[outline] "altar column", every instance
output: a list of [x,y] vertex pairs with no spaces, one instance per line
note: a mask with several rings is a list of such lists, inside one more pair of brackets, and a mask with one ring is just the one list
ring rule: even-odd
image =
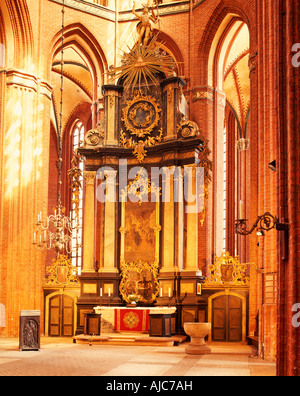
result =
[[122,97],[123,86],[113,85],[103,85],[102,89],[104,98],[104,105],[106,109],[104,120],[106,133],[104,141],[104,146],[118,146],[119,144],[120,119],[119,115],[120,111],[120,101]]
[[174,171],[174,167],[170,168],[166,167],[167,168],[163,168],[163,185],[162,189],[163,199],[163,205],[164,209],[163,214],[163,235],[162,242],[163,246],[162,253],[162,264],[161,268],[160,273],[165,272],[172,272],[176,271],[176,266],[174,254],[175,236],[174,230],[175,226],[174,205],[174,188],[173,181],[174,177],[173,173]]
[[116,177],[117,179],[117,171],[113,170],[105,170],[106,178],[106,197],[104,205],[104,237],[103,243],[104,247],[103,256],[103,261],[101,264],[100,273],[118,273],[115,250],[116,245],[117,241],[116,236],[117,230],[116,232],[117,219],[116,214],[117,206],[117,199],[118,195],[116,190],[117,186]]
[[184,271],[193,271],[198,272],[198,218],[198,184],[196,170],[196,165],[191,166],[184,166],[184,190],[185,206],[186,228],[186,250],[184,267]]
[[172,166],[172,167],[164,167],[162,192],[163,218],[162,247],[162,259],[159,277],[160,297],[158,304],[174,304],[179,294],[180,290],[179,280],[180,276],[180,272],[183,268],[184,250],[184,214],[183,191],[183,179],[182,175],[183,167]]
[[118,264],[118,221],[118,200],[119,196],[118,193],[117,170],[111,169],[105,169],[105,181],[103,181],[105,188],[105,194],[103,216],[104,214],[103,227],[103,235],[101,241],[102,246],[101,251],[102,251],[99,272],[100,285],[99,283],[101,302],[105,304],[110,303],[117,305],[121,303],[119,296],[119,281],[120,283]]
[[164,114],[164,129],[166,133],[164,140],[166,141],[170,140],[177,139],[177,134],[176,130],[177,126],[181,120],[182,116],[178,111],[180,98],[181,94],[181,89],[186,83],[179,77],[174,76],[166,79],[161,82],[161,86],[163,90],[164,106],[166,110]]
[[83,264],[82,273],[90,273],[95,271],[94,266],[94,251],[95,245],[94,241],[95,235],[95,186],[96,172],[84,172],[84,176],[86,183],[85,205],[84,214],[84,237],[83,260]]
[[202,274],[198,267],[198,224],[199,210],[198,201],[199,190],[197,170],[197,166],[194,164],[191,166],[184,166],[184,223],[185,239],[184,254],[184,262],[183,269],[180,274],[180,297],[182,300],[181,314],[182,326],[185,321],[198,321],[198,303],[201,292],[201,287],[200,285],[203,281]]
[[161,238],[162,246],[161,266],[159,274],[159,282],[160,296],[158,302],[160,304],[166,304],[170,301],[167,299],[174,296],[177,288],[176,279],[176,273],[178,273],[178,268],[176,264],[175,243],[175,223],[174,180],[174,173],[175,167],[163,167],[162,188],[162,201],[163,211],[162,209],[163,216],[162,239]]

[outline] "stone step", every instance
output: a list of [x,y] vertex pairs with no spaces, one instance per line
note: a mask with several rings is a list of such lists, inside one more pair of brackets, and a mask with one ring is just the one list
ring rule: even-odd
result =
[[172,346],[177,345],[185,341],[187,337],[181,335],[169,337],[152,337],[144,335],[138,334],[134,335],[121,333],[119,334],[113,334],[96,336],[80,335],[73,337],[73,342],[79,344],[83,344],[102,345],[106,344],[113,345],[124,345],[145,346],[149,345],[154,346]]

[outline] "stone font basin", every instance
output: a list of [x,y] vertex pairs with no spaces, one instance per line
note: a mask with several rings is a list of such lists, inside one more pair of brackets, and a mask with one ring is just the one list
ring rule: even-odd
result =
[[206,345],[205,341],[205,337],[210,333],[211,329],[211,323],[202,323],[192,322],[184,323],[184,329],[185,333],[191,337],[191,341],[184,351],[188,354],[207,354],[211,353],[211,349]]

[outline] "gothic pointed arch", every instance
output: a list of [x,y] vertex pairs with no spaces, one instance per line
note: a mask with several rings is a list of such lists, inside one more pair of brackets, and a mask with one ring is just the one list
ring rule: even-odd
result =
[[1,7],[0,9],[0,68],[3,67],[5,67],[6,51],[6,41],[5,30],[3,29],[4,25],[3,16],[2,17]]
[[232,4],[231,0],[226,0],[221,2],[212,14],[206,25],[198,50],[199,76],[199,83],[212,85],[212,78],[210,69],[214,60],[216,45],[219,41],[220,38],[229,27],[232,19],[243,21],[248,27],[250,34],[250,40],[252,37],[252,27],[250,23],[251,17],[249,14],[255,12],[255,10],[245,10],[245,5]]
[[31,66],[33,62],[34,44],[34,40],[32,28],[29,11],[27,5],[26,0],[5,0],[5,2],[10,19],[12,28],[13,35],[14,51],[14,63],[15,67],[23,69]]
[[[87,28],[81,24],[75,23],[64,27],[64,66],[63,70],[65,87],[63,101],[64,105],[63,120],[63,133],[66,128],[69,119],[78,116],[77,112],[79,103],[85,103],[92,116],[92,125],[95,126],[97,122],[98,112],[97,105],[93,106],[101,96],[101,87],[104,82],[104,74],[107,69],[107,61],[103,51],[99,43]],[[51,84],[53,87],[53,102],[54,116],[59,113],[60,93],[61,61],[61,52],[62,46],[61,31],[58,31],[52,41],[52,50],[49,59],[49,66]],[[67,96],[65,92],[69,93]]]
[[[103,82],[103,75],[108,67],[106,58],[100,44],[89,30],[81,24],[77,23],[64,27],[64,48],[71,48],[80,53],[81,57],[83,57],[92,76],[95,83],[99,78],[99,83]],[[61,32],[58,32],[52,41],[52,49],[50,62],[50,65],[61,50]]]
[[176,63],[177,68],[177,72],[179,76],[184,76],[185,72],[184,65],[184,59],[181,51],[179,47],[175,41],[167,34],[164,32],[160,31],[158,32],[155,28],[154,33],[154,34],[158,34],[157,39],[157,43],[168,52],[172,56]]

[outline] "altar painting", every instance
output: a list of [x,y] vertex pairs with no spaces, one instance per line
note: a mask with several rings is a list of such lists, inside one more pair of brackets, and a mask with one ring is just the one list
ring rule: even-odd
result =
[[[121,235],[120,264],[121,275],[120,292],[124,300],[128,303],[136,303],[140,302],[149,304],[155,301],[158,294],[158,278],[159,256],[159,235],[161,228],[159,221],[159,199],[151,200],[151,193],[159,194],[159,189],[152,188],[146,179],[138,175],[137,179],[128,186],[127,191],[136,191],[139,199],[136,203],[128,198],[124,193],[121,208],[121,224],[120,231]],[[145,188],[140,188],[142,184]]]
[[154,231],[156,224],[156,203],[148,202],[141,205],[138,203],[126,202],[125,219],[125,226],[127,231],[125,235],[125,243],[124,258],[127,263],[132,261],[137,262],[140,260],[151,262],[155,262],[155,231]]

